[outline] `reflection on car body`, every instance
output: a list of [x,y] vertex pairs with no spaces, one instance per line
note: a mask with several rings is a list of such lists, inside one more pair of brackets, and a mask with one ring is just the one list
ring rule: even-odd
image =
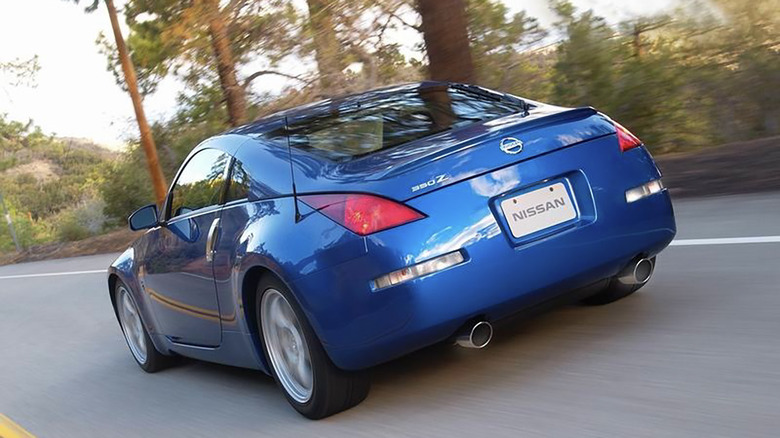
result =
[[191,152],[176,176],[163,207],[147,206],[130,216],[131,228],[147,230],[110,268],[110,295],[135,361],[148,372],[162,369],[174,355],[262,370],[274,376],[289,402],[305,416],[318,419],[353,406],[367,396],[369,385],[365,369],[449,338],[466,347],[482,348],[492,339],[492,322],[548,302],[573,299],[599,305],[627,296],[649,281],[657,254],[669,244],[676,232],[670,199],[648,150],[630,132],[593,108],[566,109],[461,84],[422,82],[342,97],[281,112],[204,141]]

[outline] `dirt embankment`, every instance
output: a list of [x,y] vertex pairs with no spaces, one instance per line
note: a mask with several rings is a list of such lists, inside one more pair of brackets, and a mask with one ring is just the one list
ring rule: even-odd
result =
[[677,154],[671,154],[657,157],[656,161],[664,176],[664,183],[674,197],[696,197],[774,191],[780,191],[780,136],[743,142],[731,143],[707,149]]
[[[664,175],[664,182],[675,198],[709,196],[770,191],[780,191],[780,136],[744,142],[732,143],[712,148],[677,154],[672,154],[656,157],[657,162]],[[0,254],[0,265],[31,261],[123,251],[139,234],[128,230],[119,230],[107,234],[90,238],[77,242],[57,243],[33,247],[21,253]]]
[[122,229],[74,242],[56,243],[34,246],[20,253],[14,253],[0,254],[0,265],[5,265],[24,262],[72,257],[116,252],[120,252],[127,248],[131,242],[137,238],[139,234],[128,229]]

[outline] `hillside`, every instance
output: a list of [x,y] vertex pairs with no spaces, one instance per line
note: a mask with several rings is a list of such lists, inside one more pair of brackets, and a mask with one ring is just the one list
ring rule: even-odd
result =
[[[102,232],[105,224],[102,214],[102,202],[96,197],[97,185],[101,179],[101,170],[116,158],[116,153],[86,140],[69,138],[60,139],[45,134],[31,123],[22,123],[8,120],[0,115],[0,193],[4,198],[6,206],[11,212],[19,239],[24,246],[58,240],[71,240]],[[14,247],[7,227],[3,223],[0,232],[0,252]],[[81,229],[69,220],[75,218],[77,209],[86,207],[90,212],[87,222]]]

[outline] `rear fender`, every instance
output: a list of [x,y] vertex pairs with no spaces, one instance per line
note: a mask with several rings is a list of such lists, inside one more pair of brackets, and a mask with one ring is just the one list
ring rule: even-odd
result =
[[[254,320],[256,287],[260,275],[274,275],[290,290],[319,338],[325,343],[323,325],[338,315],[333,315],[329,312],[337,286],[332,284],[320,284],[315,288],[297,288],[297,281],[367,254],[365,239],[352,233],[303,203],[299,203],[301,218],[297,223],[294,218],[292,198],[282,198],[274,201],[279,214],[272,215],[250,222],[231,244],[236,252],[232,258],[235,262],[231,276],[233,308],[238,316],[237,329],[247,335],[261,363],[267,365],[263,357],[257,324]],[[246,208],[250,211],[254,208],[250,203]]]

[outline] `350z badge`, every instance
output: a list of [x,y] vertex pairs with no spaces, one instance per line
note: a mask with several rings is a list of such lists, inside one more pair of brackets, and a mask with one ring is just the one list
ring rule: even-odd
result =
[[436,176],[425,182],[416,185],[411,188],[412,193],[413,192],[442,183],[448,180],[449,176],[446,174],[442,174]]

